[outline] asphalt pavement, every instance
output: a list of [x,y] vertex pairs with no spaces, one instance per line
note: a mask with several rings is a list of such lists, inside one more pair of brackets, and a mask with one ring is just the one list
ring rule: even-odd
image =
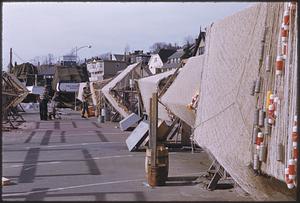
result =
[[48,121],[40,121],[38,112],[28,110],[22,114],[26,121],[18,129],[7,132],[2,132],[2,175],[10,179],[12,184],[2,187],[2,200],[11,201],[141,201],[252,201],[250,197],[238,187],[218,189],[210,192],[204,188],[207,183],[203,177],[211,163],[206,152],[197,149],[193,154],[190,150],[176,149],[170,149],[169,158],[169,176],[165,186],[149,187],[145,175],[145,151],[129,152],[125,142],[126,138],[130,135],[130,131],[122,132],[118,127],[118,123],[109,122],[99,123],[95,117],[85,119],[80,117],[80,113],[70,110],[63,110],[62,118]]

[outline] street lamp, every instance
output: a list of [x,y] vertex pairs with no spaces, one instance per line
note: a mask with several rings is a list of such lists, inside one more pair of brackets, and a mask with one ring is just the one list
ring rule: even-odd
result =
[[81,49],[84,48],[90,48],[93,46],[89,45],[87,45],[77,48],[77,45],[75,49],[76,53],[76,63],[78,58],[77,52]]
[[[78,56],[77,54],[80,49],[86,48],[90,48],[93,46],[89,45],[84,45],[86,46],[82,46],[78,48],[77,45],[75,48],[76,58],[76,62],[77,64]],[[74,109],[76,112],[76,92],[74,92],[75,100],[75,104]],[[73,55],[73,52],[72,53]]]

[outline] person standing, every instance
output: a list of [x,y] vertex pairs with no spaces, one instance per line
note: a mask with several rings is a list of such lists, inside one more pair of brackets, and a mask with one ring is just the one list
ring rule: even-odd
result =
[[54,99],[53,97],[50,101],[49,103],[48,101],[48,109],[49,119],[52,120],[53,118],[53,121],[56,117],[56,101],[55,103]]
[[89,98],[91,94],[88,89],[89,88],[85,87],[83,88],[82,101],[82,112],[81,116],[82,118],[86,118],[85,115],[86,111],[88,114],[88,98]]
[[43,101],[42,103],[43,98],[43,94],[42,94],[40,95],[39,95],[37,99],[39,104],[39,108],[40,120],[43,120],[44,116],[43,115]]
[[47,104],[49,99],[48,91],[46,87],[45,88],[43,93],[40,97],[40,114],[41,120],[47,120],[48,116],[48,108]]

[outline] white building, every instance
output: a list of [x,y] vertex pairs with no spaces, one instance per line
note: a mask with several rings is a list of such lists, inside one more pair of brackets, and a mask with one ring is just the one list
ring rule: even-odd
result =
[[127,66],[126,62],[124,61],[104,60],[97,60],[95,59],[87,63],[87,69],[89,73],[89,81],[94,82],[92,81],[97,81],[106,79],[112,77],[116,75],[118,71],[124,70]]
[[152,73],[152,74],[156,74],[157,70],[158,69],[162,67],[163,65],[163,63],[159,55],[160,54],[153,54],[155,55],[151,55],[151,56],[148,63],[149,69]]
[[90,74],[89,81],[94,81],[103,80],[104,72],[104,65],[103,61],[97,60],[98,61],[94,60],[92,62],[88,63],[87,64],[87,69]]
[[172,55],[172,54],[176,52],[176,50],[172,49],[162,49],[156,54],[151,55],[151,56],[148,63],[149,69],[152,73],[152,74],[156,74],[162,72],[161,68],[163,67],[164,63],[166,63],[168,61],[168,57]]

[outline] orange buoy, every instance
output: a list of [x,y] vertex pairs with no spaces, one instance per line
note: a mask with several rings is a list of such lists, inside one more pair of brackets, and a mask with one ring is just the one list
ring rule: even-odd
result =
[[285,168],[285,178],[286,184],[288,182],[289,178],[289,169],[287,168]]
[[297,126],[293,126],[292,133],[292,140],[293,142],[297,142],[298,141],[298,137]]
[[283,43],[287,43],[288,39],[288,32],[289,28],[288,25],[284,25],[284,23],[281,28],[281,39]]
[[285,10],[284,13],[283,17],[283,21],[284,25],[288,25],[289,23],[289,10]]
[[284,29],[282,29],[281,32],[281,39],[283,43],[286,43],[288,39],[288,30]]
[[296,162],[298,158],[298,151],[297,147],[293,147],[293,158]]
[[282,24],[282,27],[281,28],[288,31],[289,30],[289,26],[287,25]]
[[272,104],[274,103],[274,99],[275,95],[274,94],[270,94],[270,96],[269,103]]
[[289,168],[285,168],[285,181],[286,183],[288,188],[291,189],[294,187],[294,181],[293,180],[289,178]]
[[270,104],[268,108],[268,112],[269,116],[273,117],[274,115],[275,107],[274,103],[272,104]]
[[287,187],[290,189],[294,188],[294,181],[290,179],[287,181]]
[[296,169],[295,171],[296,164],[294,159],[289,159],[288,163],[288,167],[289,179],[290,179],[294,180],[296,177]]
[[256,149],[259,149],[259,147],[263,142],[263,133],[262,132],[258,132],[257,138],[256,141]]
[[288,30],[284,29],[284,27],[282,27],[281,30],[281,37],[287,37],[288,35]]
[[282,74],[283,66],[284,66],[283,59],[283,58],[280,54],[278,57],[277,55],[276,64],[276,75]]

